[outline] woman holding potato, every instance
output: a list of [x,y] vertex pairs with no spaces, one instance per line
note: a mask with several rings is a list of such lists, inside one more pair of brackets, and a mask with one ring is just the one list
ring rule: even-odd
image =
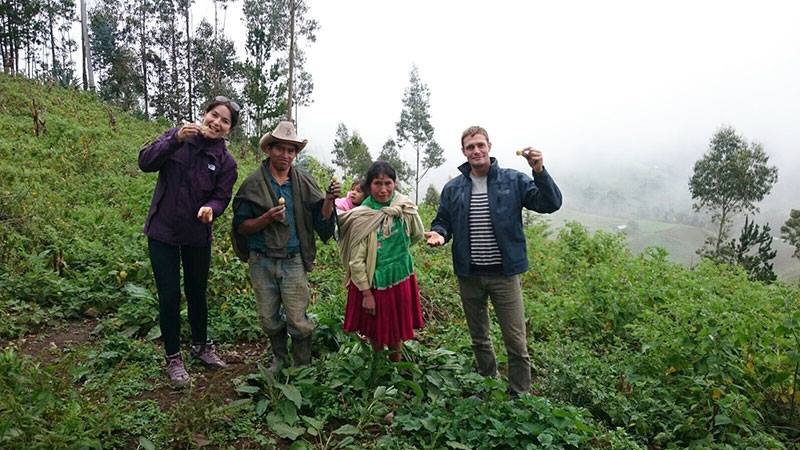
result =
[[237,177],[237,164],[227,149],[225,138],[238,121],[240,106],[226,97],[217,96],[208,103],[200,124],[190,123],[169,130],[139,152],[139,168],[145,172],[158,172],[158,179],[143,232],[148,236],[149,253],[159,298],[159,322],[165,347],[168,377],[174,387],[183,387],[191,382],[180,353],[180,270],[183,265],[184,289],[187,301],[192,340],[191,356],[210,368],[222,368],[227,366],[217,354],[207,335],[208,312],[206,294],[211,256],[212,222],[223,213],[231,198],[232,189]]

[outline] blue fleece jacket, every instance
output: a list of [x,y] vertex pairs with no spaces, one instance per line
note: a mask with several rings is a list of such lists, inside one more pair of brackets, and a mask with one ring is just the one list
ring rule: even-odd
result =
[[[527,249],[522,220],[522,207],[541,213],[551,213],[558,210],[562,203],[562,195],[554,181],[545,170],[539,173],[533,173],[533,179],[526,174],[513,169],[504,169],[499,167],[495,158],[490,158],[491,165],[487,180],[488,195],[493,229],[502,257],[503,274],[509,276],[525,272],[528,268]],[[460,276],[470,276],[470,245],[469,214],[472,191],[471,168],[467,162],[458,167],[461,174],[447,183],[443,189],[437,214],[430,228],[444,237],[446,242],[453,240],[452,254],[455,273]]]

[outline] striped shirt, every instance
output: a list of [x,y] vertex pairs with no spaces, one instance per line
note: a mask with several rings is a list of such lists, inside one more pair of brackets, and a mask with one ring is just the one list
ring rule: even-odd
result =
[[502,264],[502,256],[492,227],[488,197],[487,176],[477,177],[471,174],[472,184],[472,190],[469,215],[470,245],[471,264],[478,266],[494,266]]

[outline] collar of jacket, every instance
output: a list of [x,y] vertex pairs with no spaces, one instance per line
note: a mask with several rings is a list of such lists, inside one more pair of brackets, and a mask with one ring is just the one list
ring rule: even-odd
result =
[[[490,156],[490,169],[488,175],[488,180],[492,180],[496,178],[497,174],[498,166],[496,158]],[[467,161],[458,167],[458,170],[468,179],[470,179],[471,167]]]

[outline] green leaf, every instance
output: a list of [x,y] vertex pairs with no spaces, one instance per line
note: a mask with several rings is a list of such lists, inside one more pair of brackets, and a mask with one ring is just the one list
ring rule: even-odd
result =
[[161,333],[160,326],[156,325],[156,326],[152,327],[145,337],[145,341],[146,339],[148,341],[157,339],[161,337]]
[[404,387],[408,387],[414,394],[417,401],[421,400],[425,394],[419,384],[411,380],[402,380],[395,383],[394,386],[397,388]]
[[358,435],[359,433],[359,429],[354,426],[350,424],[345,424],[333,431],[333,434],[342,435]]
[[718,426],[727,425],[733,423],[732,419],[729,417],[723,414],[718,414],[717,416],[716,414],[714,421],[715,421],[715,425]]
[[145,450],[155,450],[155,446],[153,442],[146,438],[142,436],[140,436],[138,440],[139,444],[139,447]]
[[133,337],[138,331],[139,330],[139,326],[138,325],[134,325],[126,328],[120,332],[121,335],[126,337],[129,338]]
[[255,386],[245,385],[241,386],[239,386],[235,389],[237,392],[250,394],[254,394],[258,392],[259,388]]
[[454,441],[450,440],[452,441],[447,441],[446,444],[447,445],[452,448],[456,449],[465,450],[470,450],[472,447],[466,445],[459,442]]
[[299,440],[294,442],[289,446],[289,450],[300,450],[313,449],[314,447],[313,445],[309,443],[304,440]]
[[283,394],[286,398],[295,404],[298,409],[301,407],[302,400],[302,396],[299,390],[295,386],[286,384],[278,384],[277,387]]
[[303,435],[305,431],[305,427],[294,427],[290,426],[283,422],[276,422],[271,425],[272,431],[276,433],[280,437],[292,440],[296,440],[299,436]]
[[541,433],[537,438],[542,445],[548,446],[552,444],[553,442],[553,435],[548,433]]
[[373,394],[373,399],[379,399],[383,398],[386,392],[386,387],[384,386],[378,386],[375,390]]
[[266,399],[262,399],[257,402],[255,410],[257,415],[259,416],[263,415],[267,408],[268,404],[267,400]]
[[313,429],[317,431],[322,430],[324,423],[325,422],[316,418],[302,415],[301,418],[306,424],[311,429]]
[[356,441],[355,440],[352,436],[348,436],[346,437],[336,444],[334,448],[344,448],[349,445]]
[[133,283],[126,283],[123,289],[127,294],[134,298],[141,299],[152,299],[153,297],[149,290],[147,288],[137,285]]

